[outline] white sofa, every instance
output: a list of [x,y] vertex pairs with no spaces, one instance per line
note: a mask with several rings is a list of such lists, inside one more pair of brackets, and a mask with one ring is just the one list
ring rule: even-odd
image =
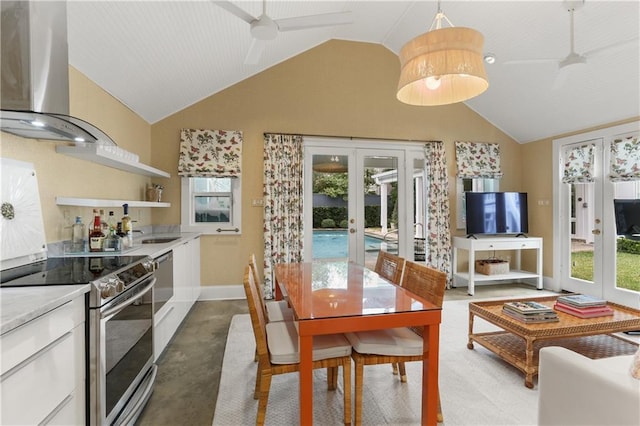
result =
[[622,356],[593,360],[563,347],[545,347],[540,350],[538,383],[539,389],[538,424],[546,426],[587,425],[640,425],[640,380],[633,378],[629,372],[633,356]]

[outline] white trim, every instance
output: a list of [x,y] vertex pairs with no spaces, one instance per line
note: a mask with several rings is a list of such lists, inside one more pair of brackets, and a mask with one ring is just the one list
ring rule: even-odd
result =
[[237,284],[235,285],[212,285],[208,286],[204,285],[200,287],[200,294],[198,298],[199,301],[216,300],[238,300],[247,299],[242,284]]

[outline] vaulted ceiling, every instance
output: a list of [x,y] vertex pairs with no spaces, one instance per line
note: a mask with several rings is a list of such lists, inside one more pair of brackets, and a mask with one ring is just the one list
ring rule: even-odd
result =
[[[378,43],[397,54],[407,41],[428,30],[438,7],[436,1],[364,1],[270,0],[266,2],[267,14],[274,19],[347,11],[352,11],[352,23],[346,25],[281,32],[266,47],[257,64],[248,66],[244,61],[252,40],[248,23],[210,1],[175,1],[69,1],[68,6],[69,62],[77,69],[150,123],[154,123],[236,83],[331,39]],[[640,1],[587,1],[575,10],[575,52],[588,56],[586,65],[566,68],[559,77],[558,62],[570,53],[570,17],[565,1],[458,1],[442,1],[441,8],[454,25],[474,28],[485,36],[484,51],[496,55],[496,63],[486,66],[490,85],[485,93],[464,103],[518,142],[523,143],[616,121],[640,116],[640,52],[639,43]],[[237,1],[233,3],[255,18],[262,13],[262,1]]]

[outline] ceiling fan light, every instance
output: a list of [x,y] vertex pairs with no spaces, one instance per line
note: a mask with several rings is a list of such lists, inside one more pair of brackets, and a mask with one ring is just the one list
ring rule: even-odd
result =
[[[470,28],[458,27],[452,27],[433,30],[414,38],[404,45],[400,52],[401,72],[398,86],[397,99],[410,105],[429,106],[445,105],[465,101],[482,93],[489,87],[485,69],[482,49],[483,45],[483,37],[481,33]],[[428,88],[426,80],[438,78],[440,82],[440,86],[434,89]]]

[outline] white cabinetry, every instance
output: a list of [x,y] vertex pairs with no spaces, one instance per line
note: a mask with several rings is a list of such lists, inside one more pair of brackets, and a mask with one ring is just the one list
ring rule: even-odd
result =
[[[453,246],[453,274],[454,286],[463,281],[467,281],[468,285],[468,295],[474,295],[475,282],[486,281],[501,281],[505,280],[514,281],[518,281],[524,279],[535,279],[537,289],[543,289],[542,262],[542,247],[543,243],[542,238],[536,237],[500,237],[486,238],[482,237],[478,238],[454,237]],[[475,273],[475,268],[476,252],[481,251],[504,251],[507,250],[515,250],[515,257],[513,268],[506,274],[487,275]],[[521,260],[521,250],[527,250],[529,249],[536,250],[536,272],[520,270]],[[468,251],[469,257],[469,268],[468,272],[458,272],[458,250],[464,250]]]
[[1,352],[2,356],[0,374],[1,413],[0,424],[85,424],[85,309],[84,296],[81,296],[0,336]]
[[179,246],[173,248],[173,296],[160,310],[155,317],[155,334],[154,344],[155,360],[159,358],[169,342],[199,296],[200,292],[200,238],[196,237]]

